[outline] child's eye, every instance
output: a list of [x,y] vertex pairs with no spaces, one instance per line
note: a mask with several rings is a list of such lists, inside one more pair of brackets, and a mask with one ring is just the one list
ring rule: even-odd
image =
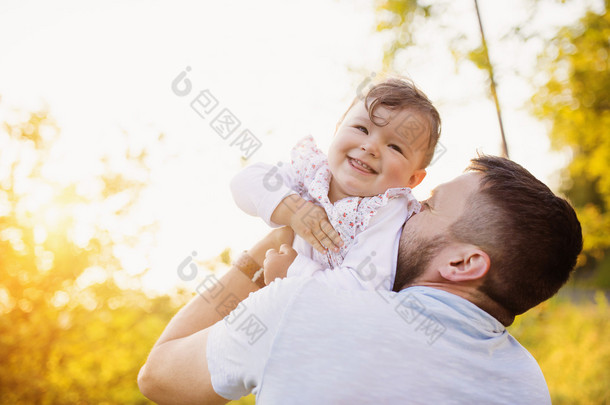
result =
[[367,128],[359,125],[355,126],[355,128],[364,133],[368,135],[368,131]]
[[393,149],[394,149],[400,153],[402,153],[402,151],[400,147],[396,145],[391,144],[391,145],[388,146]]

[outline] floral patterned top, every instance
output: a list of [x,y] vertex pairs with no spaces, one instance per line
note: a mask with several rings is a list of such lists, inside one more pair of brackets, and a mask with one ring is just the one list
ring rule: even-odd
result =
[[369,197],[347,197],[333,203],[328,198],[330,182],[332,176],[326,156],[316,145],[312,136],[308,136],[299,141],[291,153],[291,165],[296,178],[296,192],[304,199],[316,203],[324,208],[331,223],[345,243],[339,252],[330,251],[325,255],[314,250],[314,260],[326,264],[331,268],[340,267],[347,251],[351,248],[357,235],[367,228],[369,222],[377,213],[383,207],[396,198],[404,198],[408,208],[408,217],[420,210],[420,204],[412,194],[411,189],[406,187],[388,189],[385,193]]

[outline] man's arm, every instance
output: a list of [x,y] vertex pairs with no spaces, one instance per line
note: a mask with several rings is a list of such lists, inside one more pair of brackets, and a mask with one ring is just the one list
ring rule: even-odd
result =
[[[223,318],[225,310],[234,309],[240,301],[246,298],[248,294],[259,289],[258,285],[251,281],[251,274],[247,275],[234,266],[219,280],[220,290],[213,288],[193,298],[186,306],[182,308],[170,322],[151,351],[138,376],[138,384],[143,394],[150,399],[160,404],[223,404],[229,401],[216,394],[212,386],[206,358],[206,351],[208,328]],[[282,228],[273,231],[247,252],[261,268],[267,249],[278,248],[283,243],[291,243],[293,235],[289,228]],[[216,309],[220,307],[224,309],[222,314]],[[231,307],[227,308],[227,301]]]

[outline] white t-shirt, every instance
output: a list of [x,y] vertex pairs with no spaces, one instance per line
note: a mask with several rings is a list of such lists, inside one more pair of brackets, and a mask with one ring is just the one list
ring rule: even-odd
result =
[[325,156],[310,135],[298,142],[292,152],[290,164],[281,162],[274,166],[260,163],[254,164],[241,171],[231,182],[231,188],[235,202],[246,213],[260,217],[269,225],[278,226],[271,222],[271,215],[282,200],[290,194],[295,194],[324,208],[331,224],[340,235],[345,244],[338,254],[330,251],[323,255],[315,250],[304,240],[297,235],[292,243],[299,256],[288,269],[287,276],[310,275],[347,289],[392,289],[395,273],[399,241],[404,223],[413,213],[419,211],[420,206],[409,188],[392,188],[381,194],[369,197],[346,197],[332,204],[328,197],[329,184],[332,176]]
[[257,404],[377,404],[394,403],[429,404],[550,404],[550,397],[543,375],[535,360],[506,330],[496,319],[466,300],[444,291],[428,287],[410,287],[399,292],[350,290],[340,289],[310,277],[295,277],[275,281],[265,288],[253,293],[223,320],[211,327],[207,347],[207,359],[213,386],[218,394],[228,399],[236,399],[251,393],[256,394]]

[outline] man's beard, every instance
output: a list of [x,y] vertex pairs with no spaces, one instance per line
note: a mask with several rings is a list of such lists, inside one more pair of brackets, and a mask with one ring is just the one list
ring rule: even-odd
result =
[[425,271],[433,257],[441,251],[448,243],[448,239],[443,235],[438,235],[429,239],[423,239],[407,235],[401,239],[398,253],[396,275],[393,288],[393,291],[397,292],[413,284]]

